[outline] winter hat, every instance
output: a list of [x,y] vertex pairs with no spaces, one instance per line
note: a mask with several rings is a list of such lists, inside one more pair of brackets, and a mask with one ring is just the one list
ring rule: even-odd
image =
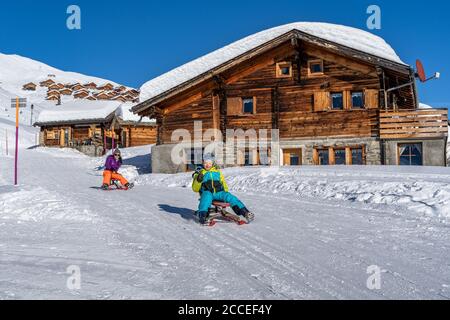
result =
[[215,160],[213,155],[211,154],[205,154],[203,158],[203,162],[210,162],[214,163]]
[[113,153],[114,155],[117,154],[121,155],[121,151],[117,148],[116,148]]

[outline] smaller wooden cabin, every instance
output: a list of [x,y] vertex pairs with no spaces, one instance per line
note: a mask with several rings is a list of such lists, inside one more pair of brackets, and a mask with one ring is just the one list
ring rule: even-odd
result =
[[64,88],[60,90],[59,89],[59,93],[62,95],[64,95],[68,96],[72,95],[73,92],[74,91],[68,88]]
[[84,86],[78,83],[74,84],[71,87],[72,90],[75,91],[79,91],[85,89]]
[[59,95],[51,94],[53,95],[48,95],[46,98],[46,100],[51,101],[58,101],[60,100],[60,96]]
[[54,83],[56,82],[51,79],[47,79],[47,80],[40,82],[40,86],[43,87],[49,87],[51,85],[56,84]]
[[98,100],[108,100],[110,99],[110,95],[107,92],[103,91],[99,93],[94,95]]
[[49,84],[48,89],[53,90],[57,90],[61,89],[60,84],[54,83],[50,85]]
[[36,91],[37,85],[35,83],[31,82],[30,82],[26,84],[24,84],[22,89],[26,91]]
[[77,99],[82,99],[86,98],[90,95],[88,91],[84,90],[80,90],[74,93],[74,97]]
[[107,84],[104,84],[99,87],[97,87],[98,90],[107,91],[112,90],[114,89],[114,85],[110,83],[105,83]]
[[84,87],[84,88],[88,89],[93,90],[97,89],[97,84],[93,82],[89,82],[91,83],[87,83],[83,85]]
[[49,109],[42,111],[34,125],[40,127],[40,145],[50,147],[70,147],[92,156],[98,156],[115,147],[119,147],[123,148],[157,143],[156,142],[156,123],[149,119],[142,119],[129,111],[132,106],[131,104],[126,104],[116,101],[99,101],[78,100],[66,103],[59,107],[54,109]]

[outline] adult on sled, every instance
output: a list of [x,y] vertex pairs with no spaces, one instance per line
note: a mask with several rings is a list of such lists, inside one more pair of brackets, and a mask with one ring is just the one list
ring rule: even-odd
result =
[[123,188],[126,190],[134,186],[128,182],[126,178],[125,178],[120,174],[118,172],[123,162],[120,150],[116,149],[113,154],[107,157],[105,165],[105,169],[103,173],[103,182],[102,189],[108,190],[112,183],[112,181],[119,181]]
[[206,223],[209,209],[214,201],[229,203],[236,214],[246,218],[248,222],[254,220],[254,214],[250,212],[238,198],[230,193],[227,184],[221,171],[217,169],[212,156],[206,155],[203,161],[203,166],[196,171],[193,175],[193,179],[192,188],[194,192],[199,193],[201,197],[198,209],[198,215],[200,223],[202,224]]

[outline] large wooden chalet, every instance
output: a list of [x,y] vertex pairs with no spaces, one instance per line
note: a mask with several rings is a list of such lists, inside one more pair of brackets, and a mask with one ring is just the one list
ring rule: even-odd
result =
[[35,125],[40,127],[40,145],[50,147],[72,147],[92,156],[99,156],[105,153],[106,151],[116,147],[132,147],[156,143],[156,126],[153,120],[148,119],[141,119],[129,111],[132,105],[128,103],[122,103],[114,101],[96,101],[76,100],[78,101],[69,102],[59,107],[42,111]]
[[[187,64],[153,80],[143,86],[140,103],[132,109],[136,114],[156,118],[158,126],[157,143],[152,152],[152,164],[154,172],[176,172],[187,170],[189,166],[172,163],[170,154],[177,141],[172,141],[172,133],[177,129],[186,129],[194,135],[194,121],[202,121],[203,132],[210,128],[220,129],[225,138],[227,129],[279,129],[279,144],[271,165],[421,165],[446,166],[447,110],[435,109],[420,110],[414,70],[400,60],[391,47],[378,37],[364,31],[342,26],[318,23],[297,23],[268,30],[244,39]],[[238,164],[259,164],[261,157],[249,155],[248,150]]]

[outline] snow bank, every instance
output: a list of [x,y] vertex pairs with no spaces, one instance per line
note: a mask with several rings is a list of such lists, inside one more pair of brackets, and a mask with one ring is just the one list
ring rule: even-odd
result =
[[47,109],[41,112],[36,123],[43,123],[67,121],[76,121],[87,120],[104,119],[115,112],[122,103],[117,101],[99,101],[79,100],[72,101],[53,109]]
[[141,88],[141,93],[140,97],[141,101],[145,101],[198,76],[205,73],[214,68],[278,37],[293,30],[298,30],[305,33],[352,48],[379,57],[398,63],[404,64],[390,45],[385,42],[382,38],[362,30],[345,26],[325,23],[305,22],[297,22],[272,28],[249,36],[168,72],[144,84]]
[[[255,193],[262,194],[266,193],[275,194],[286,197],[296,197],[332,199],[361,202],[374,205],[381,204],[392,205],[398,208],[397,214],[419,216],[427,218],[437,218],[445,223],[450,223],[450,170],[446,168],[438,168],[416,167],[409,168],[399,167],[306,167],[297,169],[293,168],[234,168],[223,170],[230,188],[233,192]],[[138,184],[145,184],[175,187],[191,188],[191,174],[190,174],[166,175],[149,175],[141,176],[138,180]]]
[[0,219],[5,220],[32,221],[36,222],[45,220],[49,220],[88,221],[92,221],[96,220],[96,216],[85,207],[80,206],[79,202],[75,199],[71,199],[67,197],[62,197],[51,192],[41,187],[25,189],[17,188],[9,186],[0,186],[0,210],[1,214]]

